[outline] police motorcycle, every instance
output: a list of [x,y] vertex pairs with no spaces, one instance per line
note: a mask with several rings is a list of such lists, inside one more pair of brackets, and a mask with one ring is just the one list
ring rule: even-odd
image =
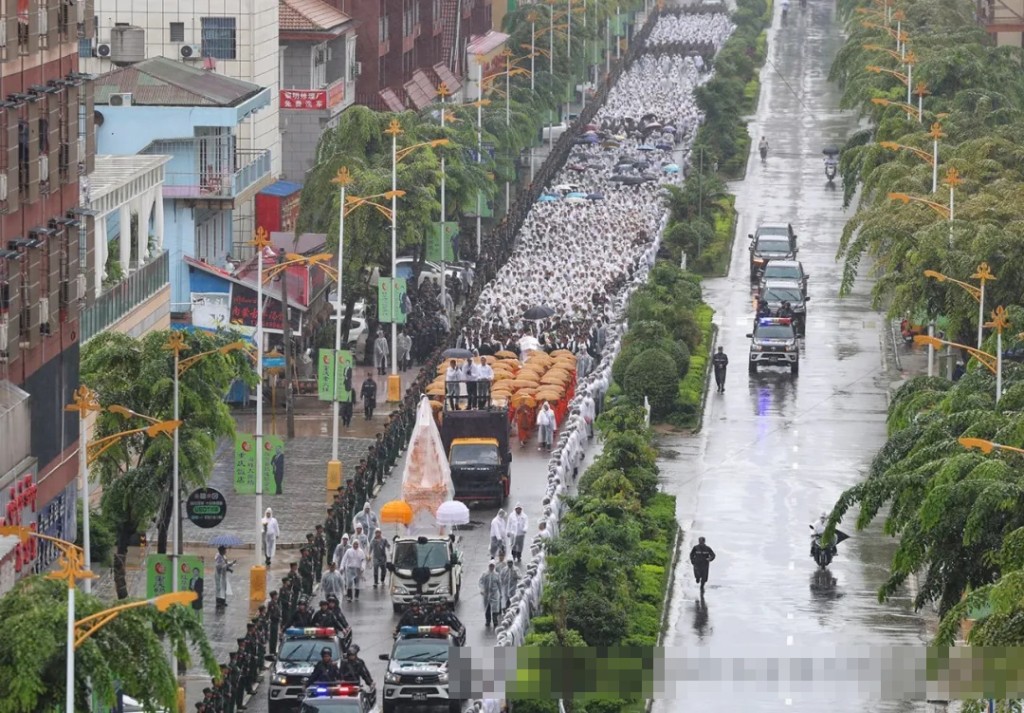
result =
[[824,162],[825,174],[829,185],[832,186],[837,175],[838,167],[838,157],[840,152],[838,148],[832,146],[824,148],[823,152],[825,156]]

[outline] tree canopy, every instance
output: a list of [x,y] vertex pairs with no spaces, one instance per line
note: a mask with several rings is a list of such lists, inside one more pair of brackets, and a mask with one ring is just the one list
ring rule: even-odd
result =
[[[202,626],[190,607],[174,606],[163,614],[150,605],[123,611],[83,643],[75,652],[75,710],[92,710],[88,703],[90,689],[100,703],[110,709],[114,704],[117,687],[146,706],[147,710],[174,709],[177,704],[177,683],[166,648],[169,642],[176,656],[188,664],[195,651],[210,675],[218,675],[219,668]],[[33,575],[20,581],[0,602],[0,681],[0,713],[20,713],[27,711],[62,710],[65,702],[67,589],[65,583]],[[77,590],[75,605],[76,621],[110,607],[98,598]]]

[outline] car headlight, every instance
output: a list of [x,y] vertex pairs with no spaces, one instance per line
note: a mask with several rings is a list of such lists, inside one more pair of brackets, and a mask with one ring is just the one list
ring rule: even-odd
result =
[[384,679],[385,683],[392,684],[397,684],[401,678],[396,674],[389,671],[385,673]]
[[785,348],[787,352],[792,352],[797,351],[798,347],[794,344],[790,344],[785,347]]
[[754,263],[757,264],[762,264],[766,261],[765,260],[764,258],[755,257],[754,259]]
[[435,590],[435,594],[441,594],[446,595],[450,593],[450,588],[446,585],[439,585]]
[[272,685],[287,685],[287,680],[286,676],[282,675],[274,675],[272,679]]
[[758,352],[762,350],[762,346],[758,344],[754,344],[752,345],[751,346],[751,351]]
[[449,679],[448,674],[447,672],[443,672],[439,674],[439,683],[443,684],[447,684]]
[[405,595],[409,594],[409,590],[405,587],[398,585],[394,585],[394,593],[401,595]]

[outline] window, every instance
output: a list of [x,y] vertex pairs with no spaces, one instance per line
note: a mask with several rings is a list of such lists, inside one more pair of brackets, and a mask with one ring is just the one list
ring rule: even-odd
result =
[[315,89],[326,86],[327,82],[326,74],[327,66],[327,46],[324,42],[323,44],[313,46],[312,51],[312,62],[311,87]]
[[172,42],[185,42],[184,22],[171,22],[169,26],[169,40]]
[[388,40],[388,35],[389,25],[387,16],[380,17],[378,22],[379,30],[379,42],[383,43]]
[[433,19],[435,22],[441,19],[442,0],[433,0]]
[[236,59],[236,18],[228,17],[203,17],[201,21],[201,53],[203,57],[210,57],[218,59]]
[[415,67],[413,54],[412,50],[403,54],[402,61],[403,81],[408,80],[412,73]]

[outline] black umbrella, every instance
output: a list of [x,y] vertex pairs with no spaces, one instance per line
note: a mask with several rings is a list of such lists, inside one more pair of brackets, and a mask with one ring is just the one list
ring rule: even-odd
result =
[[550,317],[555,314],[555,311],[550,307],[546,305],[538,305],[527,309],[523,314],[523,318],[527,320],[540,320]]
[[470,350],[461,348],[449,348],[442,353],[442,359],[463,359],[470,358],[474,355]]

